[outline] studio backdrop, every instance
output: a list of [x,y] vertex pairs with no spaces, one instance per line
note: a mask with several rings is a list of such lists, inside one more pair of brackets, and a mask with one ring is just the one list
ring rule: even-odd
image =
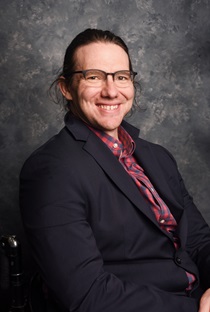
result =
[[61,67],[66,47],[76,34],[89,27],[94,28],[108,29],[121,36],[129,46],[134,69],[138,74],[137,79],[142,87],[136,98],[139,108],[127,119],[134,125],[141,129],[141,137],[164,146],[171,151],[175,157],[188,189],[206,220],[210,225],[210,30],[210,0],[72,0],[0,0],[0,48],[1,52],[0,65],[0,234],[17,234],[23,245],[24,259],[28,258],[28,249],[21,223],[18,198],[19,172],[25,160],[32,151],[61,129],[65,112],[61,105],[54,104],[49,95],[49,87]]

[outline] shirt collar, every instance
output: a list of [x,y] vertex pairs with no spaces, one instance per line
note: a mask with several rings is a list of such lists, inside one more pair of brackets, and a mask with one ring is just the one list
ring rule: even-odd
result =
[[135,143],[131,137],[123,127],[121,125],[118,129],[118,132],[119,140],[118,140],[102,131],[99,130],[88,126],[109,148],[117,158],[127,157],[128,156],[132,155],[135,149]]

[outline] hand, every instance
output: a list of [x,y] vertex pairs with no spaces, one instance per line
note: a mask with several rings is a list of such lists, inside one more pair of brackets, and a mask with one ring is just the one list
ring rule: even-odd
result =
[[209,290],[208,288],[202,296],[200,300],[200,304],[199,311],[197,312],[210,312],[210,287]]

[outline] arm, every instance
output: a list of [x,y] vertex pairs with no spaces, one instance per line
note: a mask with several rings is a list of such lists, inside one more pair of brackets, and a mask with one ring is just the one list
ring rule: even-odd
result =
[[37,263],[47,284],[65,308],[72,311],[85,312],[111,311],[120,312],[138,312],[143,311],[154,312],[178,312],[197,311],[196,304],[193,299],[168,293],[151,287],[141,286],[121,280],[103,269],[103,262],[87,218],[87,209],[88,195],[83,185],[79,167],[65,165],[58,159],[45,154],[41,154],[30,159],[24,167],[21,174],[20,187],[20,201],[23,219],[29,240]]
[[[178,170],[176,161],[169,151],[161,147],[160,148],[168,154],[174,164],[176,172],[174,172],[174,176],[178,174],[177,178],[180,186],[180,191],[175,189],[176,193],[176,199],[181,205],[184,209],[186,214],[187,222],[187,228],[185,225],[186,235],[186,240],[184,243],[184,247],[190,256],[197,265],[199,270],[201,286],[205,289],[210,288],[210,230],[208,225],[205,221],[200,212],[195,205],[192,198],[189,194],[186,188],[183,180]],[[166,160],[161,162],[163,166]]]
[[204,289],[208,289],[210,286],[210,231],[209,227],[200,213],[194,204],[192,199],[185,187],[182,179],[180,175],[180,183],[184,200],[184,205],[188,222],[187,235],[186,250],[197,265],[199,270],[201,284]]

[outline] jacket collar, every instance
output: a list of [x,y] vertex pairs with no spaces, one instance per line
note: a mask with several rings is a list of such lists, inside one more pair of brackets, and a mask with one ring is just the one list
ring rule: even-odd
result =
[[[69,112],[67,112],[64,119],[65,125],[71,132],[74,136],[74,138],[78,140],[87,141],[90,132],[91,132],[89,128],[86,126],[84,122]],[[122,125],[129,134],[135,141],[138,137],[140,132],[141,131],[124,120],[122,121]]]

